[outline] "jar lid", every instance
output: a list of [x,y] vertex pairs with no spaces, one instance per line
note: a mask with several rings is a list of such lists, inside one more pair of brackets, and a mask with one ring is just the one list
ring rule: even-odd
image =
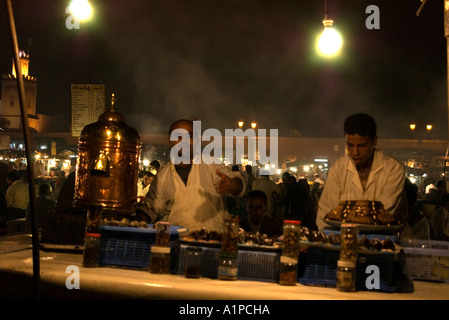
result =
[[284,223],[295,224],[301,224],[301,221],[297,220],[284,220]]
[[337,262],[337,266],[340,267],[342,267],[355,268],[356,264],[355,261],[342,260],[338,260]]
[[85,236],[90,237],[101,237],[101,234],[99,233],[85,233]]

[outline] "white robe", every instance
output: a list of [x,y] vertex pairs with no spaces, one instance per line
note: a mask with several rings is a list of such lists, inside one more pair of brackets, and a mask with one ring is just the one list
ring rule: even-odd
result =
[[338,159],[331,167],[322,193],[319,200],[317,218],[317,226],[321,228],[327,225],[322,220],[329,211],[336,208],[340,201],[353,200],[369,200],[382,202],[386,211],[394,216],[401,221],[405,221],[407,214],[407,204],[404,192],[405,170],[403,164],[396,159],[375,149],[371,171],[366,184],[365,189],[363,189],[355,164],[349,154]]
[[241,179],[244,187],[238,197],[244,196],[245,190],[245,183],[242,175],[238,172],[231,171],[231,168],[222,164],[206,164],[203,162],[199,164],[192,164],[186,186],[176,171],[174,164],[170,162],[156,175],[147,194],[146,198],[149,203],[151,215],[164,220],[168,221],[173,225],[183,226],[191,230],[200,230],[205,227],[208,232],[213,230],[222,232],[224,225],[224,218],[229,215],[225,205],[224,196],[219,194],[216,190],[216,185],[220,179],[216,173],[216,168],[231,178],[237,177]]

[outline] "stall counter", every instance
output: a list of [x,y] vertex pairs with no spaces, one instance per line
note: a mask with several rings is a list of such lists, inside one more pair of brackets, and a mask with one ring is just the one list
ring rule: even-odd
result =
[[[152,274],[147,271],[116,267],[106,267],[88,268],[82,267],[82,254],[57,251],[44,251],[40,250],[40,275],[39,298],[46,299],[136,299],[167,300],[351,300],[449,300],[449,284],[424,281],[413,281],[413,293],[389,293],[365,291],[359,291],[352,293],[339,292],[335,288],[303,285],[299,283],[295,286],[282,286],[276,283],[253,281],[225,281],[211,278],[187,279],[182,275],[168,274],[164,275]],[[0,295],[0,299],[33,299],[33,259],[30,235],[24,234],[17,235],[0,237],[0,284],[2,288]]]

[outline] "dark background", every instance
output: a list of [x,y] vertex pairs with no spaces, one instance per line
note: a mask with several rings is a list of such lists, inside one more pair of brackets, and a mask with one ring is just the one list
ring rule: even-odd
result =
[[[30,53],[30,75],[38,79],[37,113],[53,115],[62,114],[70,120],[70,83],[106,83],[108,101],[112,92],[118,97],[117,108],[124,116],[127,123],[143,133],[166,133],[172,121],[193,115],[202,120],[202,128],[235,128],[239,120],[258,122],[258,128],[279,129],[279,136],[300,135],[307,137],[343,137],[342,124],[347,115],[358,112],[370,113],[378,121],[379,138],[407,138],[418,135],[435,139],[448,139],[446,41],[444,35],[443,0],[429,0],[420,16],[416,16],[421,0],[328,0],[328,13],[343,37],[344,45],[341,56],[332,60],[320,58],[315,51],[315,39],[323,29],[324,1],[312,0],[90,0],[95,12],[92,21],[81,23],[80,29],[67,30],[66,25],[68,0],[12,0],[20,48]],[[12,52],[4,0],[0,5],[0,73],[11,74]],[[380,30],[369,30],[365,27],[366,7],[373,4],[380,8]],[[410,121],[416,122],[418,126],[413,136],[409,128]],[[427,121],[433,124],[432,133],[424,132]]]

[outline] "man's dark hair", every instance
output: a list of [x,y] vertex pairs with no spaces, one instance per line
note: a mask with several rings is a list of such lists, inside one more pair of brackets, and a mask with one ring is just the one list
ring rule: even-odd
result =
[[9,180],[14,181],[18,180],[19,178],[20,180],[20,176],[17,170],[13,170],[9,172],[8,172],[6,176]]
[[176,125],[182,122],[189,123],[193,126],[193,121],[191,120],[185,119],[181,119],[179,120],[178,120],[172,123],[169,129],[169,136],[170,136]]
[[151,166],[158,169],[161,167],[160,162],[158,160],[154,160],[150,162],[150,166]]
[[46,183],[42,183],[41,185],[40,183],[38,190],[38,194],[44,196],[49,196],[51,194],[52,190],[50,184]]
[[350,116],[345,120],[344,125],[344,131],[345,135],[352,135],[357,134],[361,136],[368,136],[372,140],[376,139],[377,133],[377,128],[375,120],[367,114],[359,113]]
[[264,202],[265,205],[267,205],[267,198],[266,193],[260,190],[253,190],[249,192],[247,196],[247,199],[254,198],[262,198]]

